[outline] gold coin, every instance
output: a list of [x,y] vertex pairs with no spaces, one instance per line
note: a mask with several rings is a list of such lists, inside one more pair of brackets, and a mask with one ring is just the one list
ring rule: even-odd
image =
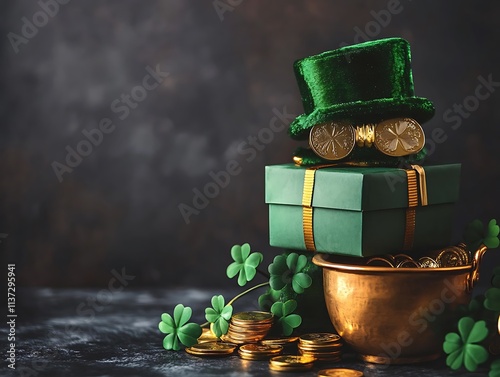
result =
[[353,127],[347,123],[333,122],[315,125],[311,129],[309,139],[309,144],[312,150],[319,156],[327,160],[339,160],[349,155],[355,146],[355,131]]
[[319,352],[326,351],[339,351],[343,348],[343,344],[339,342],[340,343],[336,343],[330,344],[329,343],[323,344],[298,344],[298,348],[305,351]]
[[252,343],[256,343],[260,341],[261,340],[260,338],[256,338],[252,339],[251,338],[243,339],[236,339],[226,336],[220,338],[222,339],[224,342],[234,343],[232,344],[240,345]]
[[274,316],[272,313],[268,312],[251,311],[249,312],[242,312],[234,314],[231,319],[231,322],[236,325],[247,325],[250,323],[254,324],[271,323],[273,322]]
[[429,257],[425,256],[426,257],[421,257],[418,261],[419,264],[421,268],[435,268],[439,267],[439,264],[433,259]]
[[268,332],[262,333],[250,333],[244,334],[240,333],[236,333],[232,331],[228,331],[227,335],[232,338],[235,339],[245,339],[249,338],[252,339],[256,339],[258,338],[260,340],[264,338],[267,333]]
[[420,267],[419,263],[413,260],[406,260],[397,264],[396,268],[418,268]]
[[383,267],[394,267],[394,266],[393,262],[388,259],[384,257],[373,257],[366,262],[366,265],[376,266]]
[[279,345],[272,345],[252,344],[247,344],[240,347],[239,351],[243,353],[247,353],[255,355],[263,354],[279,354],[283,349],[283,347]]
[[409,256],[405,254],[396,254],[398,255],[394,255],[394,265],[397,265],[402,262],[407,261],[412,261],[413,259]]
[[200,352],[215,353],[219,352],[222,353],[229,351],[232,352],[234,351],[236,347],[235,346],[220,342],[204,342],[206,343],[202,343],[196,344],[190,347],[192,351]]
[[339,335],[331,333],[308,333],[310,334],[305,334],[300,336],[299,339],[301,343],[313,344],[332,343],[340,342],[341,339]]
[[265,360],[269,359],[272,355],[254,355],[238,352],[241,359],[248,360],[252,361]]
[[465,265],[469,264],[469,255],[467,251],[459,247],[452,246],[441,250],[436,258],[437,263],[442,267],[453,267]]
[[320,357],[339,357],[343,354],[342,353],[341,351],[326,351],[322,352],[310,351],[299,349],[300,354],[305,356]]
[[318,377],[360,377],[364,376],[363,372],[356,370],[352,369],[340,368],[331,368],[333,369],[328,369],[320,370],[318,373]]
[[206,352],[193,350],[192,347],[185,348],[185,352],[195,356],[210,357],[216,357],[229,356],[233,354],[234,350],[233,351],[217,352]]
[[210,342],[217,341],[218,339],[211,331],[211,330],[207,328],[203,328],[202,331],[202,333],[198,339],[198,343]]
[[256,327],[252,326],[237,326],[231,325],[228,330],[233,332],[246,334],[244,333],[268,333],[272,326],[270,325]]
[[269,366],[270,369],[274,371],[287,372],[294,372],[306,370],[310,369],[313,367],[313,363],[309,363],[311,364],[306,364],[299,366],[283,366],[271,364]]
[[270,359],[270,364],[277,366],[290,367],[304,366],[305,365],[312,364],[316,359],[310,356],[299,356],[286,355],[282,356],[276,356]]
[[287,344],[296,342],[299,338],[297,335],[296,337],[292,337],[274,338],[268,338],[261,340],[261,343],[267,345],[285,345]]
[[417,153],[425,146],[425,137],[424,132],[420,124],[413,119],[409,118],[396,118],[380,122],[375,128],[375,145],[378,150],[387,155],[395,157],[399,157]]

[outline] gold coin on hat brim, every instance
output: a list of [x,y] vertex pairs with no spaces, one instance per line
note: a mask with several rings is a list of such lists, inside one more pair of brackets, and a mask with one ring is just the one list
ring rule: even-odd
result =
[[327,160],[339,160],[349,155],[353,149],[356,143],[355,138],[355,131],[353,127],[347,123],[335,122],[330,122],[326,123],[318,124],[311,128],[309,136],[309,145],[315,154]]
[[283,347],[279,345],[273,345],[251,344],[246,344],[248,345],[244,345],[239,348],[239,352],[242,352],[248,354],[257,355],[261,355],[275,354],[279,354],[283,349]]
[[332,369],[328,369],[320,370],[318,373],[318,377],[363,377],[364,375],[362,371],[352,369],[342,368],[330,368]]
[[395,118],[380,122],[375,128],[375,138],[374,143],[376,148],[383,153],[389,156],[396,157],[400,157],[418,153],[425,145],[425,134],[420,124],[411,118]]
[[312,363],[316,360],[314,357],[308,356],[301,356],[286,355],[282,356],[278,356],[271,358],[270,363],[274,365],[281,366],[288,366],[290,367],[299,366]]
[[251,311],[249,312],[241,312],[237,313],[232,316],[231,321],[234,324],[239,324],[244,325],[249,324],[263,324],[273,322],[275,316],[271,312]]
[[298,341],[299,337],[297,335],[296,337],[292,337],[274,338],[267,338],[260,341],[260,343],[267,345],[284,345],[294,343]]
[[308,334],[304,334],[299,337],[299,342],[305,344],[319,344],[336,343],[341,341],[341,337],[339,335],[331,333],[310,333]]

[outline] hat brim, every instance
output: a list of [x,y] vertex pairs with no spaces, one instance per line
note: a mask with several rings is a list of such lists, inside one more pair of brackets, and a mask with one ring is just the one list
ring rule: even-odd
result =
[[317,124],[333,121],[346,121],[355,125],[359,124],[376,123],[386,119],[401,117],[407,117],[415,119],[417,122],[422,123],[431,119],[434,114],[435,110],[433,103],[429,99],[418,97],[410,97],[403,99],[385,98],[366,101],[360,101],[345,103],[325,108],[319,108],[308,114],[303,114],[297,117],[289,126],[289,134],[293,139],[302,140],[308,138],[308,132],[310,128]]

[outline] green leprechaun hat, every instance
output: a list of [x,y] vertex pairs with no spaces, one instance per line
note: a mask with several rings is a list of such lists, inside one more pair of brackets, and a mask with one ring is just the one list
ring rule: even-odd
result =
[[411,56],[409,43],[401,38],[387,38],[344,47],[299,60],[293,64],[305,112],[290,123],[289,132],[293,139],[304,139],[308,137],[310,128],[318,124],[330,121],[346,121],[352,124],[374,123],[386,119],[400,117],[410,117],[422,124],[434,116],[434,107],[431,101],[414,95],[414,87],[410,62]]

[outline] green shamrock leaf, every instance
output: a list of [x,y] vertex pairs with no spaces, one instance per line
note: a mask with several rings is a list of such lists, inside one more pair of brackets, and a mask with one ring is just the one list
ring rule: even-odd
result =
[[189,307],[185,307],[181,304],[178,304],[174,309],[173,317],[167,313],[163,313],[161,316],[161,321],[158,326],[160,331],[165,334],[167,334],[163,341],[163,347],[167,350],[178,350],[181,348],[179,342],[187,347],[189,347],[197,343],[197,339],[201,335],[202,331],[201,327],[197,324],[193,323],[187,323],[191,317],[192,313],[192,309]]
[[300,326],[302,322],[301,316],[297,314],[292,314],[297,307],[297,302],[294,300],[289,300],[285,302],[276,302],[271,306],[271,311],[277,318],[282,327],[282,331],[285,336],[291,335],[294,329]]
[[497,359],[491,363],[490,370],[488,377],[500,377],[500,359]]
[[208,322],[210,322],[210,328],[212,332],[216,337],[220,338],[220,336],[228,332],[229,325],[229,321],[232,315],[233,309],[231,305],[225,305],[224,297],[221,295],[213,296],[211,300],[212,308],[205,308],[205,317]]
[[471,250],[477,250],[482,243],[491,249],[496,248],[500,245],[500,241],[498,237],[500,232],[500,228],[497,224],[496,220],[492,218],[484,230],[483,223],[479,220],[475,220],[468,225],[465,231],[464,236],[465,241]]
[[303,291],[312,285],[312,278],[307,273],[303,272],[304,268],[308,265],[309,261],[305,255],[300,255],[293,252],[286,255],[279,255],[274,258],[273,262],[269,265],[268,270],[270,274],[270,287],[275,290],[283,290],[286,286],[291,286],[294,292],[299,294],[305,292]]
[[269,311],[272,305],[273,304],[279,300],[281,296],[281,291],[279,290],[275,290],[269,287],[267,291],[258,298],[258,301],[260,309],[264,311]]
[[479,321],[475,322],[471,317],[464,317],[459,320],[458,325],[459,334],[453,332],[446,335],[443,345],[443,349],[447,356],[446,362],[449,367],[454,370],[459,369],[463,364],[468,371],[475,371],[478,365],[485,362],[488,357],[488,353],[484,347],[478,344],[488,336],[488,330],[485,321]]
[[239,286],[243,286],[255,277],[257,268],[263,259],[263,255],[259,252],[251,252],[250,244],[246,243],[242,245],[234,245],[231,249],[231,255],[234,261],[227,268],[226,273],[229,278],[232,278],[239,274],[238,281]]
[[492,287],[485,292],[485,298],[486,296],[484,303],[485,308],[486,308],[493,311],[500,311],[500,288]]

